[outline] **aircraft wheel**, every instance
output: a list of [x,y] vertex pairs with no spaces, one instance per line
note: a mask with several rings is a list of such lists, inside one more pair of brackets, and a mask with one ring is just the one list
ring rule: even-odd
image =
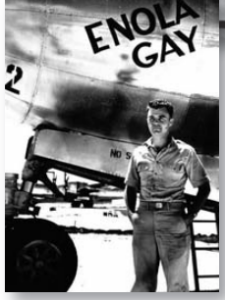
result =
[[11,226],[6,228],[6,248],[5,252],[6,260],[5,266],[6,278],[6,292],[65,292],[68,290],[74,279],[76,274],[78,261],[76,249],[73,242],[65,231],[55,224],[46,220],[36,219],[30,219],[24,220],[20,219],[16,219]]

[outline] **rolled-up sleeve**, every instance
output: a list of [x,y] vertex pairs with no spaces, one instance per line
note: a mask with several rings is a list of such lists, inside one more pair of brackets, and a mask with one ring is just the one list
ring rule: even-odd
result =
[[205,183],[205,182],[209,182],[209,180],[208,176],[200,159],[196,153],[194,149],[191,149],[188,161],[187,166],[186,168],[188,177],[193,186],[194,187],[198,187]]
[[134,154],[133,154],[129,163],[129,164],[127,172],[125,179],[125,183],[126,185],[134,187],[138,192],[139,189],[139,185],[140,187],[139,180],[139,175],[138,173],[136,164]]

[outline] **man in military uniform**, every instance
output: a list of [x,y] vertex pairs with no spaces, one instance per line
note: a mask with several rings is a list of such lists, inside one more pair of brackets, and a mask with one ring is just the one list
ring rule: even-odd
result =
[[[155,292],[157,287],[157,279],[159,263],[161,261],[167,284],[167,292],[189,292],[187,273],[190,249],[190,230],[189,226],[201,208],[208,196],[210,191],[209,180],[201,162],[198,157],[193,147],[179,140],[175,140],[171,135],[170,130],[174,122],[173,115],[173,107],[170,102],[163,100],[154,100],[149,102],[147,109],[147,122],[149,130],[152,136],[145,143],[134,150],[130,163],[125,182],[126,184],[125,197],[128,210],[128,214],[133,225],[133,251],[136,280],[132,289],[133,292]],[[186,202],[184,190],[187,179],[198,189],[195,201],[191,208],[185,213]],[[140,203],[136,212],[136,198],[140,191]]]

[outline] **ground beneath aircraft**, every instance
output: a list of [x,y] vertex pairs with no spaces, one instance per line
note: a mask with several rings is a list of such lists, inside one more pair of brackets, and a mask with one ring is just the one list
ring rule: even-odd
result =
[[[78,254],[78,268],[77,275],[73,283],[68,292],[129,292],[132,286],[134,279],[134,273],[132,257],[132,239],[131,235],[103,234],[96,234],[92,233],[88,234],[70,234],[76,246]],[[202,274],[218,274],[219,270],[219,265],[218,252],[202,251],[198,259],[198,263],[199,269]],[[202,281],[201,289],[219,289],[219,283],[218,279],[206,279]],[[158,288],[157,292],[166,292],[166,285],[161,266],[160,265]],[[193,290],[194,286],[192,266],[192,263],[190,259],[188,273],[189,271],[189,277],[190,289]],[[206,244],[199,242],[199,247]]]
[[[65,227],[65,230],[69,233],[76,247],[78,256],[78,268],[76,277],[68,292],[129,292],[134,282],[134,273],[132,253],[132,235],[131,231],[132,227],[127,217],[118,206],[115,210],[111,204],[106,208],[96,208],[90,209],[74,208],[68,203],[42,203],[41,209],[37,218],[43,218]],[[205,251],[199,251],[197,255],[199,273],[202,275],[211,274],[219,274],[219,252]],[[216,233],[216,227],[214,223],[197,223],[194,227],[195,235],[199,234],[209,236]],[[201,279],[200,289],[204,290],[219,290],[219,279]],[[161,266],[159,273],[158,292],[166,292],[166,285]],[[188,273],[189,271],[189,278],[190,290],[194,290],[194,281],[192,265],[192,261],[190,258]],[[213,220],[213,214],[205,211],[200,211],[198,219]],[[201,247],[216,247],[215,241],[208,243],[200,241],[196,241],[196,246]]]

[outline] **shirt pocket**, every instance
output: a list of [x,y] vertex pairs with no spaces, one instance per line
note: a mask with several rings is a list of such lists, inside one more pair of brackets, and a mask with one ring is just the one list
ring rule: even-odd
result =
[[148,184],[150,181],[152,177],[153,169],[152,165],[150,164],[152,163],[146,162],[140,162],[138,165],[138,171],[141,181],[142,186],[144,184]]
[[186,157],[182,157],[178,159],[173,162],[170,166],[171,171],[173,172],[175,176],[178,175],[178,176],[182,174],[186,173],[186,165],[187,161]]
[[183,160],[181,159],[179,160],[175,162],[174,161],[173,168],[172,166],[174,172],[177,173],[183,173],[185,168],[185,164]]
[[186,177],[186,173],[185,162],[181,159],[178,160],[173,162],[167,165],[164,169],[164,171],[163,180],[166,187],[177,186],[179,186],[181,183],[182,181],[182,185]]

